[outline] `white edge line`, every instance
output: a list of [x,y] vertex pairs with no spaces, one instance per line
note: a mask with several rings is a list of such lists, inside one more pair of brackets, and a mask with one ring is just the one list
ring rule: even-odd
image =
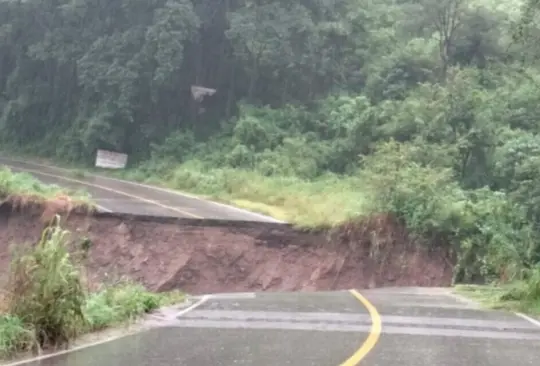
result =
[[444,295],[451,297],[456,300],[465,304],[472,308],[480,309],[482,305],[478,302],[468,298],[460,294],[458,294],[452,291],[453,289],[454,288],[450,288],[450,290]]
[[[164,192],[201,201],[247,214],[267,220],[271,220],[277,223],[287,224],[287,222],[268,216],[233,206],[197,197],[189,194],[165,188],[119,179],[105,176],[98,174],[88,174],[91,176],[103,179],[106,179],[132,185]],[[66,172],[71,171],[68,169],[49,165],[10,158],[4,158],[5,160],[38,166],[39,166],[51,169],[55,169]]]
[[[112,337],[107,339],[84,345],[70,349],[45,355],[8,364],[4,364],[1,366],[15,366],[27,364],[32,362],[41,361],[41,360],[59,356],[69,353],[96,346],[113,341],[129,336],[134,334],[125,334],[120,336]],[[177,317],[183,315],[192,310],[203,304],[210,299],[210,295],[205,295],[198,301],[187,308],[176,314]]]
[[538,327],[540,327],[540,321],[539,321],[528,316],[522,313],[515,313],[516,315],[533,324],[537,326]]
[[197,302],[193,304],[189,307],[181,311],[176,314],[176,317],[181,316],[193,310],[203,304],[210,299],[211,299],[211,295],[203,295]]
[[113,212],[113,211],[103,206],[95,204],[96,207],[100,210],[104,212],[108,212],[109,213]]

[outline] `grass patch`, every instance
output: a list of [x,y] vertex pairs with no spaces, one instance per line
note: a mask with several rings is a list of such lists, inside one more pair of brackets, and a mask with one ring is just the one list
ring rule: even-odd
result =
[[363,213],[366,194],[361,189],[362,183],[358,178],[333,175],[329,174],[313,181],[309,181],[294,177],[262,176],[256,172],[229,168],[207,168],[195,161],[173,167],[167,167],[155,169],[144,165],[137,169],[128,170],[121,173],[123,179],[147,183],[195,194],[200,197],[230,204],[302,226],[313,227],[339,224]]
[[24,197],[27,201],[42,202],[56,199],[57,197],[64,196],[70,197],[72,201],[80,205],[92,205],[90,195],[83,190],[75,190],[53,185],[44,184],[28,173],[14,173],[9,168],[3,167],[0,170],[0,199],[5,200],[11,197]]
[[486,308],[520,312],[536,316],[540,316],[540,296],[536,292],[540,289],[534,281],[536,279],[532,278],[527,280],[517,281],[509,284],[499,285],[456,285],[454,289],[456,293],[469,298],[477,302]]
[[0,357],[3,358],[8,357],[18,350],[27,350],[37,348],[37,341],[35,337],[35,331],[19,317],[7,314],[0,314]]
[[182,302],[186,296],[180,292],[174,292],[159,294],[148,292],[142,285],[128,281],[109,287],[105,287],[94,293],[90,294],[83,310],[87,324],[87,331],[94,331],[101,330],[108,327],[137,319],[142,314],[148,313],[163,306]]
[[5,305],[4,312],[0,314],[0,358],[7,358],[18,352],[39,351],[45,347],[64,345],[84,333],[95,331],[136,319],[142,315],[162,306],[182,301],[184,295],[179,292],[164,294],[155,294],[148,291],[141,285],[128,281],[123,281],[113,286],[103,286],[97,291],[90,293],[86,288],[82,262],[86,256],[85,249],[75,250],[68,231],[62,229],[58,223],[44,230],[38,243],[22,253],[15,254],[10,269],[10,277],[4,301]]

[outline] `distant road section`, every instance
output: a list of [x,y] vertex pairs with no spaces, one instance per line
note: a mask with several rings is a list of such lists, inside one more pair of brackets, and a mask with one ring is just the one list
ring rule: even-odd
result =
[[5,157],[0,157],[0,164],[8,167],[15,172],[26,172],[31,174],[41,181],[48,184],[54,184],[65,187],[83,189],[89,192],[101,210],[111,212],[160,216],[172,216],[186,218],[213,219],[283,223],[283,222],[270,217],[234,207],[198,198],[171,190],[97,175],[87,174],[83,177],[76,177],[69,170],[45,165],[17,160]]

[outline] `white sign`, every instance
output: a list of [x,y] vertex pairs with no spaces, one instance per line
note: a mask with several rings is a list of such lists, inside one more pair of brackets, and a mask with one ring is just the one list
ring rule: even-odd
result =
[[126,167],[127,161],[127,154],[118,153],[104,150],[98,150],[97,153],[95,165],[97,167],[107,168],[114,169],[122,169]]
[[191,92],[193,97],[195,101],[200,102],[203,100],[204,96],[208,96],[207,95],[211,96],[215,94],[216,93],[216,89],[207,88],[193,85],[192,87],[191,85]]

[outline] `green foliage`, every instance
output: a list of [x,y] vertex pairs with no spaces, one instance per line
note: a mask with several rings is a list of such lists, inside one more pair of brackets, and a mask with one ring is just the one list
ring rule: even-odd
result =
[[538,260],[538,243],[540,238],[527,218],[525,209],[521,206],[508,199],[504,193],[491,191],[486,188],[468,192],[468,199],[463,208],[461,225],[458,229],[460,248],[458,255],[458,263],[455,269],[454,282],[498,281],[505,282],[521,279],[525,274]]
[[499,309],[504,309],[540,315],[540,267],[537,266],[528,270],[524,279],[515,281],[510,283],[496,286],[491,285],[485,286],[462,285],[456,286],[457,292],[470,297],[489,307]]
[[463,190],[453,178],[450,169],[435,167],[415,159],[416,147],[406,144],[400,144],[392,141],[379,146],[376,152],[363,160],[364,168],[361,173],[370,197],[369,203],[365,207],[371,212],[391,213],[402,220],[412,232],[431,245],[436,245],[437,241],[453,245],[458,256],[458,262],[455,269],[454,282],[466,282],[488,280],[512,281],[523,277],[524,271],[533,266],[538,260],[538,244],[540,238],[527,217],[525,208],[507,197],[505,193],[492,191],[486,188],[474,190]]
[[515,283],[514,286],[500,296],[500,299],[504,301],[512,300],[517,301],[533,301],[540,302],[540,267],[537,266],[528,272],[526,279]]
[[97,292],[90,295],[83,309],[90,331],[99,330],[127,320],[132,320],[144,314],[156,309],[162,304],[162,299],[159,295],[150,293],[142,286],[134,283],[127,282],[114,286],[105,288]]
[[37,344],[33,330],[28,328],[20,318],[12,315],[0,315],[0,359],[8,357],[19,351],[27,351],[35,348]]
[[10,295],[10,302],[9,313],[33,327],[40,345],[64,343],[76,336],[84,319],[83,308],[86,295],[81,282],[81,273],[68,251],[69,233],[58,225],[45,229],[39,242],[29,253],[15,258],[11,266],[11,275],[9,287]]
[[370,211],[378,213],[393,213],[405,223],[411,230],[419,235],[428,235],[434,232],[448,233],[453,231],[454,226],[458,218],[459,205],[466,198],[458,185],[452,178],[452,173],[450,169],[434,168],[428,165],[423,165],[413,160],[413,147],[392,141],[379,146],[375,153],[363,159],[363,180],[371,198],[371,204]]
[[75,191],[54,185],[47,185],[42,183],[38,180],[28,173],[13,173],[8,167],[0,167],[0,199],[4,199],[10,196],[18,196],[35,197],[43,199],[49,199],[61,195],[66,195],[71,197],[75,200],[88,203],[90,202],[90,197],[88,193],[80,190]]

